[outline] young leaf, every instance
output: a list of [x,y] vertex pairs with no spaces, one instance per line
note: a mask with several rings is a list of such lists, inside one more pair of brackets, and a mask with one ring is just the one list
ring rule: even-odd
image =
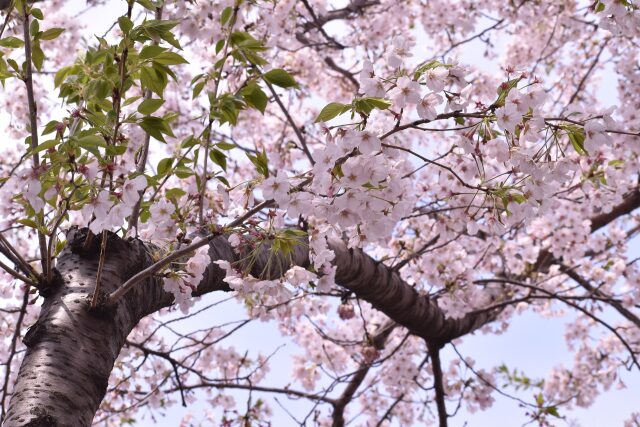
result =
[[80,146],[85,148],[89,146],[105,147],[107,146],[106,142],[102,136],[94,134],[90,134],[92,135],[87,135],[80,138],[79,137],[77,141]]
[[225,171],[226,171],[227,167],[227,158],[225,154],[220,151],[216,149],[211,149],[209,155],[211,159],[214,163],[218,165]]
[[297,86],[295,80],[289,73],[282,69],[273,69],[264,74],[265,80],[272,84],[283,88],[287,88]]
[[64,32],[66,30],[63,28],[52,28],[43,32],[39,37],[40,40],[52,40],[56,38]]
[[137,109],[138,112],[145,115],[149,115],[153,113],[157,110],[166,102],[162,99],[146,99],[140,103]]
[[150,59],[155,57],[166,51],[168,49],[155,45],[149,45],[144,47],[143,48],[139,55],[140,59]]
[[165,52],[161,53],[153,58],[154,61],[164,65],[170,65],[187,64],[188,62],[180,55],[174,52]]
[[39,42],[38,44],[37,42],[33,44],[32,49],[32,61],[35,67],[38,71],[41,71],[42,67],[45,57],[44,53],[40,47]]
[[169,170],[173,162],[173,158],[167,158],[160,160],[160,161],[157,166],[157,175],[160,176],[164,176]]
[[11,48],[19,48],[23,46],[24,46],[24,41],[18,38],[11,36],[9,36],[2,39],[0,39],[0,47]]
[[264,114],[264,112],[268,103],[268,97],[260,87],[256,84],[250,84],[241,91],[241,93],[244,99],[249,105],[255,108]]
[[134,25],[132,21],[126,16],[122,16],[118,18],[118,23],[121,30],[124,34],[128,34],[131,29],[132,29]]
[[345,107],[349,105],[333,102],[324,107],[316,118],[314,122],[315,123],[328,121],[336,117],[344,112]]
[[33,151],[33,153],[37,153],[54,147],[58,144],[60,143],[60,141],[53,139],[55,140],[49,140],[42,143],[37,146]]
[[384,110],[390,107],[392,103],[388,100],[381,98],[368,97],[362,99],[366,101],[366,102],[372,105],[376,108],[382,110]]
[[226,23],[227,23],[233,12],[233,8],[229,6],[230,7],[226,7],[222,12],[220,18],[220,22],[223,27]]

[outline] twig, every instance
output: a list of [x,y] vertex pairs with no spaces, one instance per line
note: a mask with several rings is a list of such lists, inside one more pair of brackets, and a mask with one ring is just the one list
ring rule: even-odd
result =
[[299,128],[296,124],[271,84],[265,79],[263,79],[266,85],[269,89],[273,96],[276,102],[279,106],[281,110],[292,127],[300,143],[305,154],[313,166],[315,163],[313,157],[307,145],[306,141]]
[[96,279],[96,283],[92,297],[91,302],[91,307],[96,308],[98,301],[98,297],[100,289],[105,258],[106,253],[107,231],[103,229],[101,243],[100,254]]
[[[572,104],[581,92],[586,81],[598,63],[601,55],[604,51],[610,39],[606,38],[598,53],[592,62],[589,68],[580,81],[575,91],[572,95],[569,100],[568,105]],[[566,110],[566,106],[562,111]]]

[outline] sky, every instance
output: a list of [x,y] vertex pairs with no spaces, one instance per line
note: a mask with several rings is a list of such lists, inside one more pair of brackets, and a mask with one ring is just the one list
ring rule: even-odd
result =
[[[468,337],[457,347],[461,354],[475,358],[477,368],[489,369],[503,363],[526,373],[531,378],[542,377],[551,368],[560,364],[570,365],[572,361],[564,340],[564,335],[569,318],[544,319],[532,312],[515,317],[507,332],[501,335],[485,335],[477,333]],[[281,337],[274,324],[261,323],[256,321],[224,341],[225,346],[233,345],[237,348],[248,348],[252,354],[269,354],[275,351],[267,378],[274,383],[283,385],[289,382],[291,371],[288,363],[290,355],[296,352],[295,343]],[[579,408],[565,414],[586,427],[621,426],[623,421],[633,410],[637,410],[640,393],[640,374],[623,372],[622,379],[627,384],[627,389],[610,391],[598,399],[594,405],[586,409]],[[518,403],[494,393],[495,403],[489,410],[469,414],[464,408],[450,422],[450,427],[486,427],[523,425],[527,420],[523,415],[525,410],[519,407]],[[207,313],[208,318],[197,317],[181,326],[187,330],[208,321],[217,324],[246,317],[245,309],[236,302],[230,301]],[[104,7],[84,13],[78,17],[88,24],[96,34],[102,34],[121,12],[122,3],[116,2],[118,8]],[[176,425],[186,411],[191,410],[198,415],[207,405],[202,400],[186,410],[178,405],[171,408],[158,425]],[[490,65],[481,55],[482,48],[475,43],[471,43],[461,50],[460,62]],[[616,82],[605,74],[599,92],[604,105],[615,105]],[[301,400],[291,400],[279,395],[278,400],[295,416],[302,416],[310,406]],[[297,425],[275,402],[269,401],[274,413],[273,426]],[[443,353],[443,365],[458,357],[449,346]],[[66,6],[78,10],[84,10],[85,0],[69,0]],[[215,294],[206,296],[199,305],[203,305],[228,296],[223,294]],[[532,391],[525,391],[516,394],[527,401],[533,401]],[[630,249],[635,253],[640,253],[640,245],[636,241]],[[148,418],[146,422],[138,422],[138,427],[155,425]],[[236,395],[239,403],[246,398],[243,393],[231,393]],[[0,124],[5,122],[6,114],[0,112]],[[216,319],[209,318],[214,312]]]

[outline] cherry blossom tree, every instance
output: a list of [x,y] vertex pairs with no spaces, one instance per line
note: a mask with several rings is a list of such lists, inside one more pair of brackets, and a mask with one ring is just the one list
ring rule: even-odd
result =
[[[573,407],[587,407],[640,369],[640,272],[637,253],[640,164],[640,11],[632,0],[561,1],[325,0],[166,0],[88,1],[81,10],[60,0],[31,3],[15,0],[6,5],[0,30],[0,72],[5,136],[0,163],[2,303],[2,422],[7,426],[139,425],[175,408],[205,402],[207,409],[187,411],[180,425],[270,426],[276,405],[289,414],[290,425],[345,426],[448,425],[460,411],[488,410],[498,394],[514,399],[527,419],[540,426],[566,422]],[[474,354],[462,354],[457,347],[469,337],[506,333],[518,313],[567,319],[565,336],[573,365],[559,365],[538,379],[516,366],[475,367]],[[275,355],[246,342],[242,349],[228,343],[244,329],[261,321],[296,348],[289,355],[288,378],[269,377]],[[95,10],[117,10],[118,18],[98,32],[82,15]],[[230,322],[219,315],[223,302],[245,319]],[[627,426],[640,426],[640,412],[627,415]],[[290,412],[300,404],[306,409],[302,418]],[[478,63],[464,62],[471,48]]]

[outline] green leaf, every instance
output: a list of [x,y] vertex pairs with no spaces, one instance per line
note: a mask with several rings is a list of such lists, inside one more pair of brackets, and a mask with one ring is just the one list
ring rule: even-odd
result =
[[161,34],[161,38],[172,46],[176,48],[177,49],[181,49],[181,46],[179,42],[172,33],[169,32],[162,35]]
[[164,65],[169,65],[188,64],[188,62],[180,55],[174,52],[165,52],[158,55],[153,58],[154,61]]
[[45,126],[43,131],[41,135],[45,135],[51,133],[55,131],[60,122],[59,122],[55,120],[51,120],[53,121],[49,121]]
[[2,39],[0,39],[0,47],[11,48],[19,48],[24,46],[24,41],[18,38],[11,36],[9,36]]
[[121,30],[125,35],[128,34],[133,27],[134,25],[130,18],[126,16],[120,16],[118,19],[118,23]]
[[519,82],[523,77],[520,77],[504,82],[499,86],[497,90],[498,98],[493,105],[497,107],[503,107],[505,104],[506,98],[511,90],[516,87]]
[[247,104],[255,108],[263,114],[265,110],[268,103],[268,97],[260,87],[256,84],[248,84],[241,92],[243,97]]
[[35,18],[39,20],[43,20],[44,18],[44,16],[40,8],[32,8],[31,11],[31,15]]
[[209,155],[211,159],[214,163],[218,165],[226,172],[227,166],[227,159],[225,154],[220,151],[216,149],[211,149]]
[[392,103],[388,100],[382,98],[378,98],[368,97],[366,98],[361,98],[364,100],[368,103],[372,105],[376,108],[382,110],[384,110],[390,107]]
[[49,140],[44,142],[40,144],[34,149],[32,153],[37,153],[54,147],[60,143],[60,141],[53,139],[55,140]]
[[314,122],[315,123],[328,121],[336,117],[344,112],[345,108],[349,108],[349,105],[333,102],[324,107],[316,118]]
[[436,68],[440,66],[446,66],[437,60],[432,60],[427,63],[419,67],[415,70],[413,80],[417,81],[427,70]]
[[145,115],[149,115],[157,110],[166,102],[162,99],[146,99],[140,103],[137,109],[138,112]]
[[59,87],[64,81],[71,70],[71,67],[67,66],[68,67],[63,67],[58,70],[55,75],[54,80],[54,87]]
[[26,218],[24,219],[19,219],[17,222],[31,228],[38,229],[38,224],[34,221],[30,219]]
[[103,147],[103,148],[107,146],[106,142],[102,136],[94,134],[90,134],[92,135],[87,135],[77,139],[78,145],[84,148],[91,147]]
[[62,34],[65,30],[64,28],[52,28],[43,32],[39,37],[40,40],[52,40],[56,38]]
[[169,171],[174,159],[172,158],[167,158],[160,160],[160,161],[157,166],[157,175],[162,176],[167,175],[165,174]]
[[558,411],[557,407],[553,406],[546,408],[545,411],[548,414],[558,418],[562,418],[561,417]]
[[199,143],[199,141],[198,139],[193,137],[193,135],[190,135],[183,140],[181,144],[181,148],[189,148]]
[[122,104],[122,106],[127,106],[134,103],[143,97],[139,96],[134,96],[126,99]]
[[264,150],[255,156],[251,154],[247,153],[246,154],[249,159],[256,167],[258,172],[267,178],[269,176],[268,161],[267,156]]
[[224,40],[220,40],[216,43],[215,48],[216,55],[221,51],[225,44],[225,40],[223,39]]
[[165,87],[167,83],[165,78],[164,80],[162,77],[155,69],[147,67],[142,67],[140,71],[140,80],[144,88],[148,88],[149,89],[161,98]]
[[38,71],[41,71],[42,67],[45,57],[44,53],[40,47],[39,43],[34,43],[32,47],[32,61],[35,67]]
[[352,104],[355,111],[362,114],[368,116],[374,108],[382,110],[387,109],[391,104],[391,102],[381,98],[368,98],[356,98]]
[[162,142],[166,142],[163,136],[163,134],[173,137],[175,137],[171,129],[166,122],[161,118],[149,116],[143,118],[139,124],[149,135]]
[[231,143],[224,142],[220,142],[216,144],[217,147],[223,150],[225,150],[227,151],[232,149],[236,147],[236,145]]
[[149,10],[154,12],[156,11],[156,7],[152,1],[148,0],[136,0],[136,4],[137,3],[141,5],[145,8]]
[[[181,21],[175,20],[147,20],[139,26],[153,34],[161,35],[166,33],[177,25]],[[155,5],[153,10],[155,11]]]
[[91,96],[98,100],[101,100],[112,94],[112,88],[110,82],[104,78],[100,78],[95,80],[90,81],[87,86],[86,93]]
[[111,156],[123,155],[127,150],[127,146],[125,145],[107,145],[107,146],[105,151],[106,155],[113,155]]
[[230,187],[230,185],[228,181],[224,176],[220,175],[219,176],[215,176],[216,179],[223,183],[226,187]]
[[574,149],[578,154],[583,155],[588,154],[584,146],[585,135],[583,129],[576,126],[577,127],[567,127],[567,134],[570,141]]
[[32,35],[30,36],[36,36],[38,33],[40,28],[39,26],[39,22],[36,20],[32,20],[34,21],[31,21],[29,33]]
[[266,81],[277,86],[285,88],[297,86],[295,79],[287,72],[282,69],[274,69],[269,71],[263,75]]
[[65,248],[67,241],[63,239],[61,239],[56,242],[55,252],[54,250],[54,256],[56,256],[57,257],[62,251]]
[[195,174],[193,170],[184,166],[177,166],[175,170],[175,174],[178,178],[183,179],[187,178]]
[[143,48],[139,55],[140,60],[141,59],[150,59],[155,57],[161,54],[167,50],[168,49],[155,45],[149,45],[144,47]]
[[176,200],[183,196],[187,194],[185,191],[179,188],[173,188],[165,190],[165,194],[166,198]]
[[202,91],[206,83],[206,81],[200,81],[194,86],[193,90],[192,99],[195,99]]
[[222,12],[220,18],[220,22],[223,27],[226,23],[227,23],[233,12],[233,8],[229,6],[230,7],[226,7]]

